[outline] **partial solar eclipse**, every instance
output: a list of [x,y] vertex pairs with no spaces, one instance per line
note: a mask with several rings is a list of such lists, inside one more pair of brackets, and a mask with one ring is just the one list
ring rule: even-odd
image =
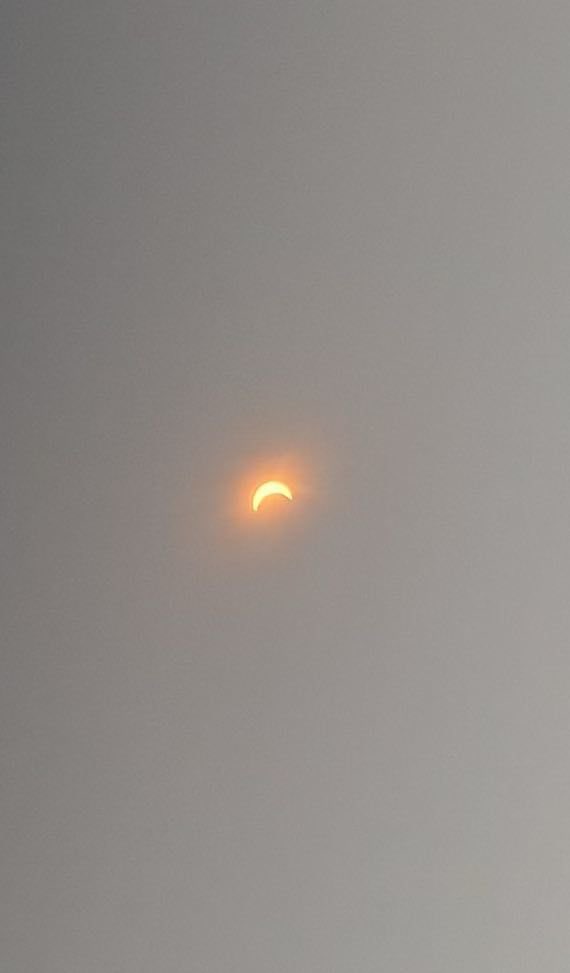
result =
[[293,501],[293,495],[291,490],[288,485],[281,481],[267,481],[258,486],[253,495],[251,501],[252,511],[257,512],[264,500],[272,496],[281,496],[289,501]]

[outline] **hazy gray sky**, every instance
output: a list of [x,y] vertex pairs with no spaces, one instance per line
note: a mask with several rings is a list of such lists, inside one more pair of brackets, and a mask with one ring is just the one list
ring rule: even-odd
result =
[[[0,420],[2,441],[1,907],[0,967],[8,973],[511,973],[568,973],[570,953],[570,521],[570,9],[567,2],[316,0],[8,1],[1,33],[5,135]],[[231,502],[250,472],[287,456],[301,472],[299,501],[266,526],[232,516]]]

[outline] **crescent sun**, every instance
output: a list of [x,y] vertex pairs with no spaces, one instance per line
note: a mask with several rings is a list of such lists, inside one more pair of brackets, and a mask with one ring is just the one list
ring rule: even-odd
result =
[[262,502],[268,497],[276,495],[280,496],[290,501],[294,500],[291,489],[285,483],[278,481],[267,481],[257,487],[252,497],[251,505],[254,512],[257,512]]

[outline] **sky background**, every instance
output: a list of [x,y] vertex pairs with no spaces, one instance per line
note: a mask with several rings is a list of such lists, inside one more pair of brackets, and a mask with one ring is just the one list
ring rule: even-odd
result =
[[[5,197],[1,230],[4,291],[0,346],[1,521],[1,968],[12,973],[400,973],[567,973],[570,954],[570,517],[570,9],[566,2],[406,0],[160,0],[7,0],[1,34]],[[299,500],[260,522],[236,513],[235,498],[254,470],[277,463],[296,468]]]

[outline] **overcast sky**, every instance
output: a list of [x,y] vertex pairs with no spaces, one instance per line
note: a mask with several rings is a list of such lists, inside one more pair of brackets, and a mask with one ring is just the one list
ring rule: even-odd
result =
[[[1,521],[1,969],[18,973],[568,973],[570,952],[570,515],[570,8],[567,2],[412,0],[7,0],[1,34],[5,195],[1,228],[5,277],[0,345]],[[259,470],[293,469],[297,498],[254,522],[240,500]]]

